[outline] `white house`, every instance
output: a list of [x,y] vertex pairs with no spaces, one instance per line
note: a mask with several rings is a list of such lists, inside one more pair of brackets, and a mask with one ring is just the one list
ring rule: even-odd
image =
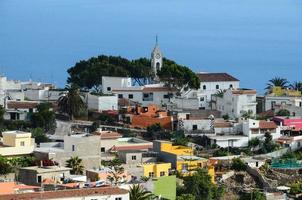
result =
[[236,123],[218,122],[216,121],[214,125],[215,127],[215,135],[206,135],[210,140],[210,144],[216,144],[221,147],[247,147],[249,140],[257,137],[263,139],[266,132],[270,132],[274,140],[277,140],[281,135],[280,131],[280,127],[275,124],[275,122],[271,121],[257,120],[250,119]]
[[243,128],[243,133],[246,137],[247,135],[249,139],[255,138],[256,137],[263,138],[266,132],[272,133],[271,134],[273,139],[275,140],[281,137],[281,129],[275,122],[271,121],[257,120],[249,119],[247,120],[242,122]]
[[212,98],[212,109],[214,109],[220,111],[223,115],[227,115],[232,118],[237,118],[241,117],[244,113],[251,111],[254,116],[256,113],[256,104],[257,106],[256,97],[256,92],[255,90],[245,89],[229,89],[225,91],[220,95],[213,95]]
[[239,80],[230,75],[226,73],[197,73],[197,75],[200,81],[200,89],[196,90],[191,90],[187,92],[186,92],[182,95],[185,96],[192,98],[198,98],[199,100],[199,108],[202,109],[210,109],[211,107],[211,96],[216,93],[220,90],[224,90],[232,88],[235,89],[239,88]]
[[30,115],[33,113],[37,112],[37,108],[39,103],[34,101],[20,101],[8,100],[6,103],[5,108],[5,112],[3,118],[6,120],[29,120]]
[[113,77],[103,76],[102,79],[102,93],[105,94],[112,94],[112,90],[119,88],[128,88],[132,86],[132,79],[128,77]]
[[132,101],[140,103],[142,106],[146,106],[150,104],[162,105],[166,104],[170,102],[170,94],[175,94],[176,91],[172,89],[172,90],[163,86],[159,84],[150,84],[152,85],[139,86],[135,86],[124,88],[117,88],[113,90],[112,89],[112,93],[117,94],[119,99],[128,99]]
[[111,110],[118,110],[118,100],[117,95],[106,95],[100,96],[96,95],[88,94],[88,98],[87,101],[88,105],[88,109],[96,110],[100,112],[102,111]]
[[297,96],[282,96],[268,95],[266,96],[265,97],[265,108],[266,112],[268,110],[274,109],[277,107],[283,106],[292,107],[290,106],[297,107],[302,107],[302,97]]
[[0,90],[21,90],[21,82],[19,81],[12,80],[8,80],[7,77],[4,76],[0,76]]
[[58,100],[61,95],[61,94],[65,92],[64,90],[56,90],[51,89],[51,91],[49,88],[45,88],[43,89],[28,89],[24,90],[24,94],[26,99],[34,101],[44,102],[46,101],[50,101],[54,102]]

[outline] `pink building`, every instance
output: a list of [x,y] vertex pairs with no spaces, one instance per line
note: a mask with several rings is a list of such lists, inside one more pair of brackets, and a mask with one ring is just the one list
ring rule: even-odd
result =
[[281,130],[300,131],[302,130],[302,118],[295,118],[279,117],[274,117],[273,121],[275,121],[280,127],[281,125]]

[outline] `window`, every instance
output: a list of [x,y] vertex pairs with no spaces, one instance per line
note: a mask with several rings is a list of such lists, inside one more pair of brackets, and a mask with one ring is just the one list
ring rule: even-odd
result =
[[200,101],[204,101],[206,99],[204,97],[200,97]]
[[163,97],[164,99],[168,99],[169,98],[169,94],[167,94],[163,95]]
[[200,169],[202,167],[202,163],[197,163],[197,165]]
[[75,151],[75,145],[72,145],[72,151]]
[[105,151],[105,147],[101,147],[101,152],[104,153]]
[[216,89],[219,89],[219,85],[216,85]]
[[160,176],[165,176],[165,172],[163,170],[161,173],[160,171]]
[[116,200],[122,200],[122,198],[121,197],[117,197],[117,198],[114,199]]
[[40,183],[42,182],[42,176],[40,175],[38,176],[37,177],[37,182]]
[[20,146],[25,146],[25,142],[23,141],[21,141],[20,144]]
[[143,107],[143,112],[148,112],[148,107]]
[[233,86],[231,83],[229,87],[230,88],[231,88],[232,90]]
[[206,90],[206,85],[203,85],[203,90]]
[[119,99],[123,98],[123,94],[118,94],[118,98],[121,98]]
[[298,142],[297,146],[300,147],[301,147],[301,142]]
[[111,87],[107,87],[107,91],[111,91]]
[[145,98],[149,98],[149,94],[148,93],[144,93],[143,96]]
[[192,130],[197,130],[198,125],[197,127],[197,125],[193,125],[192,128]]
[[152,177],[150,178],[154,177],[154,172],[149,172],[149,177]]
[[133,99],[133,94],[129,94],[128,97],[129,99]]
[[132,156],[132,160],[136,160],[136,156]]
[[186,119],[189,120],[190,116],[190,114],[186,114]]

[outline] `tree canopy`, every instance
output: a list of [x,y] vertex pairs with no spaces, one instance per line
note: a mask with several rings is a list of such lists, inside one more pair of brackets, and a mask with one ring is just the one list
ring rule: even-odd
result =
[[159,72],[156,74],[158,75],[160,80],[166,84],[166,86],[170,87],[171,88],[175,88],[179,91],[191,89],[199,89],[200,87],[200,83],[199,79],[195,73],[189,68],[185,66],[180,65],[173,61],[165,58],[163,60],[163,66]]
[[100,87],[102,84],[102,76],[132,77],[141,85],[141,79],[146,79],[154,76],[151,68],[151,64],[150,60],[145,58],[141,58],[134,60],[129,60],[125,58],[118,56],[113,56],[99,55],[101,56],[91,58],[87,60],[83,60],[77,63],[72,67],[67,70],[69,77],[67,81],[70,84],[75,84],[82,88],[87,89],[93,89],[96,91],[100,91]]
[[191,176],[185,177],[184,176],[183,188],[180,189],[181,194],[189,194],[194,196],[196,200],[217,200],[221,199],[224,193],[224,191],[223,187],[216,186],[216,185],[211,182],[211,178],[207,171],[203,169],[199,169],[198,171]]
[[[118,56],[113,56],[99,55],[101,56],[91,58],[87,60],[80,61],[70,68],[68,70],[69,77],[67,81],[68,84],[74,84],[78,85],[81,89],[93,89],[98,92],[100,92],[100,88],[102,84],[102,76],[106,76],[129,77],[133,78],[139,85],[143,85],[146,80],[154,78],[154,74],[151,67],[151,63],[150,59],[145,58],[141,58],[133,60],[129,60],[125,58]],[[159,79],[163,82],[170,87],[174,87],[179,90],[183,89],[186,90],[190,88],[193,89],[198,89],[200,85],[200,81],[194,72],[189,68],[185,66],[180,65],[173,61],[165,58],[163,60],[163,65],[162,69],[158,73]]]

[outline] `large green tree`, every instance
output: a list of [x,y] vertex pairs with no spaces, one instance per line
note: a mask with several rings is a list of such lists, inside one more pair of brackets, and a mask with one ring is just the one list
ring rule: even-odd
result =
[[69,79],[66,81],[70,84],[76,84],[82,88],[89,89],[93,89],[99,93],[102,83],[102,76],[111,76],[124,77],[126,76],[134,78],[138,84],[142,85],[144,80],[154,76],[150,66],[151,66],[150,60],[145,58],[141,58],[136,60],[129,60],[125,58],[118,56],[113,56],[100,55],[100,56],[91,58],[87,60],[83,60],[77,63],[72,67],[68,69]]
[[84,98],[81,94],[79,87],[75,85],[71,85],[66,87],[67,91],[67,93],[62,93],[62,94],[58,100],[58,106],[60,111],[69,115],[70,119],[73,120],[75,116],[76,117],[80,116],[81,113],[86,109],[86,105],[83,99]]
[[183,183],[184,185],[182,190],[183,194],[190,194],[194,196],[196,200],[219,200],[223,196],[224,190],[221,188],[215,185],[211,182],[211,178],[207,171],[203,169],[199,169],[198,171],[191,176],[185,177],[184,176],[184,181]]
[[33,128],[43,128],[46,132],[55,129],[55,114],[52,110],[52,105],[49,103],[40,103],[37,108],[38,112],[32,114],[31,119],[31,121]]
[[163,60],[163,66],[160,71],[159,70],[157,74],[159,77],[160,81],[165,82],[166,86],[172,89],[176,89],[178,92],[182,91],[186,91],[190,89],[199,89],[200,87],[200,83],[199,79],[195,73],[189,68],[185,66],[180,65],[173,61],[165,58]]

